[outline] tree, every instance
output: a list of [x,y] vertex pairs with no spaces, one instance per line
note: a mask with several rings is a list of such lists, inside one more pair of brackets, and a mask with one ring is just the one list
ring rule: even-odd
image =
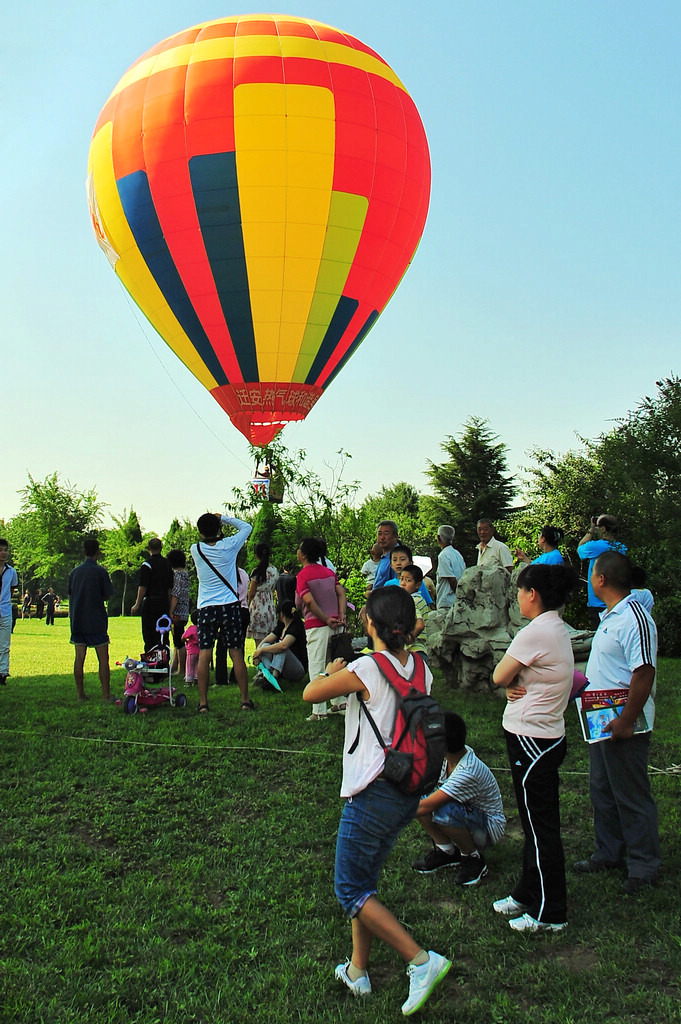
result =
[[128,581],[139,571],[140,563],[140,554],[145,539],[143,535],[137,514],[131,506],[129,511],[124,509],[120,517],[111,516],[117,527],[106,531],[101,543],[105,562],[110,574],[122,573],[121,615],[127,614],[125,604]]
[[68,482],[61,484],[57,472],[38,482],[29,475],[29,483],[20,493],[22,497],[21,511],[10,521],[10,532],[15,564],[23,579],[36,581],[44,585],[53,586],[58,593],[66,589],[69,570],[82,559],[82,543],[85,537],[96,532],[102,517],[103,506],[94,489],[80,492]]
[[507,469],[506,447],[491,430],[487,421],[473,416],[467,420],[459,440],[449,435],[440,446],[448,457],[446,462],[439,464],[429,461],[426,474],[435,492],[434,496],[424,495],[421,502],[422,515],[430,530],[435,534],[438,526],[447,523],[453,525],[457,532],[456,544],[470,565],[477,540],[476,527],[479,518],[488,517],[499,523],[510,514],[510,506],[516,490],[515,484]]
[[[630,560],[644,568],[656,600],[654,615],[658,625],[661,652],[670,655],[681,655],[681,600],[678,594],[678,582],[681,577],[681,540],[678,533],[678,509],[681,503],[681,378],[672,375],[657,382],[657,395],[645,398],[610,431],[591,441],[582,439],[582,450],[561,456],[545,451],[534,452],[536,466],[531,470],[526,508],[513,516],[509,525],[514,541],[534,546],[538,532],[544,524],[559,526],[566,534],[566,554],[578,566],[577,543],[586,530],[592,515],[608,512],[619,518],[622,541],[627,545]],[[573,625],[581,624],[568,614]]]

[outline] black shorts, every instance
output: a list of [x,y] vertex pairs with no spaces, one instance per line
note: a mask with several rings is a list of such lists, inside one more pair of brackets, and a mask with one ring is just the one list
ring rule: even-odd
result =
[[241,647],[243,640],[241,621],[240,605],[235,602],[227,605],[211,605],[198,609],[198,615],[197,622],[199,646],[200,650],[212,649],[216,640],[220,637],[224,645],[229,649],[237,649]]

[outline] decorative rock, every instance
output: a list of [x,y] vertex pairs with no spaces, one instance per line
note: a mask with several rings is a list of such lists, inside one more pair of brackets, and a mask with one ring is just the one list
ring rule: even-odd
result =
[[[499,692],[492,682],[494,668],[505,654],[511,640],[528,621],[521,615],[517,601],[517,578],[524,565],[510,573],[501,567],[484,568],[476,566],[465,571],[459,581],[456,600],[451,609],[431,612],[423,635],[427,642],[429,653],[436,657],[445,680],[452,688],[484,693]],[[591,646],[592,632],[575,630],[566,623],[570,633],[576,662],[583,668]]]

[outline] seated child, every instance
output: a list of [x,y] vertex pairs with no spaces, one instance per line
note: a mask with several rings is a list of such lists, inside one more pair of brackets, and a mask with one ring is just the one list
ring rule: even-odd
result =
[[433,873],[441,868],[457,866],[456,883],[463,886],[475,886],[489,873],[481,850],[486,846],[499,842],[504,834],[506,824],[499,787],[491,771],[466,744],[466,724],[460,716],[452,712],[445,712],[445,730],[447,742],[447,752],[440,781],[440,788],[420,801],[417,811],[417,819],[433,841],[434,848],[420,860],[413,863],[412,867],[421,874]]
[[402,569],[399,579],[400,587],[410,594],[415,604],[416,624],[407,648],[411,652],[419,652],[423,658],[427,660],[427,649],[425,643],[419,638],[424,629],[429,612],[428,606],[419,591],[423,580],[422,570],[417,565],[409,564]]
[[185,643],[186,655],[185,682],[189,684],[193,684],[197,683],[197,678],[199,647],[197,622],[198,616],[197,609],[190,613],[190,618],[192,625],[188,626],[182,636]]

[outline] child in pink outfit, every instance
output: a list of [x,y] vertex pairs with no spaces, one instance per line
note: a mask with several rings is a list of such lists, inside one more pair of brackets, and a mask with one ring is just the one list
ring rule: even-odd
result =
[[190,615],[191,623],[182,635],[182,639],[185,643],[185,647],[187,656],[186,660],[185,681],[188,685],[197,683],[197,674],[199,650],[197,619],[197,614],[194,610]]

